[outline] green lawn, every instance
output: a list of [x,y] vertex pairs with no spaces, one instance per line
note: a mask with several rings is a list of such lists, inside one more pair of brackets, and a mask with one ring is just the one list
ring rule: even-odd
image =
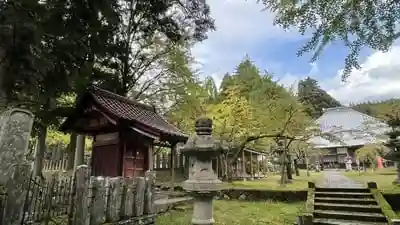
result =
[[257,189],[280,190],[306,190],[308,187],[308,182],[311,181],[315,182],[315,180],[319,178],[322,174],[322,172],[318,173],[314,172],[310,172],[310,176],[308,178],[305,170],[300,170],[300,176],[293,175],[293,182],[282,187],[279,183],[280,179],[281,179],[280,175],[271,175],[265,178],[257,180],[241,181],[235,181],[231,183],[225,185],[226,188],[251,189]]
[[[299,215],[304,203],[287,203],[265,202],[252,202],[236,201],[216,200],[214,203],[214,213],[215,225],[250,225],[248,224],[257,225],[289,225],[296,221],[296,216]],[[174,211],[163,214],[157,218],[156,225],[185,225],[189,224],[192,216],[192,208],[187,208],[179,211]]]
[[361,171],[360,173],[357,171],[347,172],[343,172],[343,174],[357,181],[363,182],[367,182],[372,181],[377,183],[379,189],[384,193],[400,193],[400,185],[394,185],[392,182],[395,180],[396,176],[396,172],[395,168],[381,168],[383,169],[378,169],[374,171],[370,170],[367,170],[367,172]]

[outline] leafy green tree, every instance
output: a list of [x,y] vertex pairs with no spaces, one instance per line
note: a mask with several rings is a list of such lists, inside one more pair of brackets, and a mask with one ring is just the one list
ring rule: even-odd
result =
[[390,119],[389,117],[391,116],[395,116],[395,115],[400,109],[400,99],[390,99],[388,100],[372,102],[364,102],[356,104],[351,104],[351,107],[355,109],[356,110],[376,118],[386,121]]
[[206,31],[214,28],[207,3],[196,0],[170,3],[161,0],[148,2],[120,1],[113,0],[104,2],[91,0],[85,2],[60,0],[38,1],[18,1],[12,0],[0,2],[0,93],[1,107],[16,106],[27,108],[35,113],[37,132],[39,136],[39,146],[36,174],[40,173],[48,128],[58,124],[60,117],[67,116],[70,108],[58,100],[63,97],[81,93],[89,84],[103,85],[123,95],[127,95],[131,91],[135,93],[134,97],[144,94],[152,95],[146,92],[155,79],[140,79],[149,75],[148,71],[158,71],[161,67],[164,75],[164,69],[159,61],[154,62],[153,58],[165,57],[154,53],[161,52],[156,48],[163,48],[178,42],[198,41],[206,38]]
[[204,81],[200,80],[199,75],[191,67],[192,61],[188,52],[180,50],[178,50],[169,54],[170,58],[166,66],[171,74],[171,77],[166,84],[165,89],[155,96],[153,103],[158,102],[158,105],[163,105],[167,107],[163,110],[165,114],[170,120],[173,123],[179,128],[189,133],[193,131],[194,128],[193,123],[195,119],[205,113],[208,102],[213,99],[215,85],[212,78],[206,78]]
[[229,148],[230,159],[225,163],[230,164],[235,163],[242,151],[246,147],[250,147],[260,151],[266,151],[266,146],[273,144],[280,138],[286,137],[289,139],[284,147],[289,153],[289,147],[292,141],[298,136],[305,135],[305,128],[311,124],[310,118],[304,112],[304,108],[290,90],[286,89],[273,80],[273,75],[266,73],[262,73],[247,56],[237,67],[235,71],[231,74],[226,74],[221,85],[218,101],[214,104],[210,104],[207,114],[214,118],[215,130],[215,135],[228,144]]
[[245,97],[241,96],[239,88],[236,86],[232,86],[226,90],[226,98],[221,102],[208,105],[207,108],[206,114],[213,119],[213,135],[228,146],[222,158],[223,164],[224,177],[228,179],[232,176],[231,165],[236,162],[238,149],[238,145],[246,142],[248,137],[256,132],[257,121],[252,108]]
[[267,9],[276,14],[275,23],[286,29],[293,28],[297,28],[301,34],[311,31],[313,34],[310,40],[299,50],[298,55],[308,52],[313,52],[312,61],[315,61],[318,57],[328,45],[334,42],[341,41],[349,48],[349,53],[345,59],[345,68],[341,78],[345,79],[353,68],[360,68],[358,61],[360,51],[364,47],[376,50],[385,51],[389,50],[392,45],[399,36],[397,25],[400,19],[398,12],[400,5],[394,1],[327,1],[323,0],[311,1],[292,1],[270,0],[262,0]]
[[[163,65],[168,58],[169,53],[176,50],[177,45],[185,45],[197,42],[205,39],[207,31],[214,28],[214,22],[209,13],[209,7],[204,1],[194,0],[184,2],[180,1],[172,2],[167,2],[159,0],[153,1],[144,1],[122,0],[119,5],[119,10],[121,18],[121,22],[118,28],[118,33],[113,41],[114,51],[101,65],[102,70],[106,73],[99,81],[103,87],[121,95],[125,96],[129,95],[132,99],[142,99],[143,96],[152,96],[152,92],[159,92],[159,89],[164,89],[164,82],[169,79],[170,74]],[[187,31],[191,28],[191,32]]]
[[320,88],[318,82],[314,79],[307,77],[306,79],[302,80],[298,83],[298,97],[300,102],[306,107],[306,111],[309,116],[313,118],[319,118],[323,113],[323,109],[342,106],[341,104],[327,93],[327,92]]
[[357,159],[364,164],[364,168],[366,163],[370,165],[372,169],[375,169],[377,165],[377,157],[380,156],[381,156],[382,152],[384,149],[384,147],[376,144],[368,144],[357,150],[356,150],[355,154]]

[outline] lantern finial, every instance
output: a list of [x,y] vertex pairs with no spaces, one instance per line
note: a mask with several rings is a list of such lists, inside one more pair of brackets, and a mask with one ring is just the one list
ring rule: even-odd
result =
[[199,135],[211,135],[212,131],[212,120],[210,118],[206,117],[201,117],[197,119],[195,123],[195,130],[198,136]]

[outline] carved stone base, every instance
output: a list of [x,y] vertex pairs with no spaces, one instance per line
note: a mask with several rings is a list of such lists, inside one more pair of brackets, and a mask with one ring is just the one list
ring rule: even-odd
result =
[[211,225],[215,223],[214,219],[213,218],[213,197],[210,195],[200,196],[202,195],[197,195],[194,200],[193,210],[193,214],[191,222],[194,225]]

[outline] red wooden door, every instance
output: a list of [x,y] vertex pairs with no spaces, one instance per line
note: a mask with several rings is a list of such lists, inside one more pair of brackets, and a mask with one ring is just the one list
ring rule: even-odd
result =
[[102,146],[96,146],[93,148],[92,167],[92,175],[95,176],[110,176],[112,177],[119,176],[119,169],[118,164],[119,160],[118,153],[118,145],[106,145]]
[[145,169],[145,158],[143,152],[140,148],[135,148],[137,149],[127,149],[124,156],[124,177],[134,177],[143,175],[143,173]]

